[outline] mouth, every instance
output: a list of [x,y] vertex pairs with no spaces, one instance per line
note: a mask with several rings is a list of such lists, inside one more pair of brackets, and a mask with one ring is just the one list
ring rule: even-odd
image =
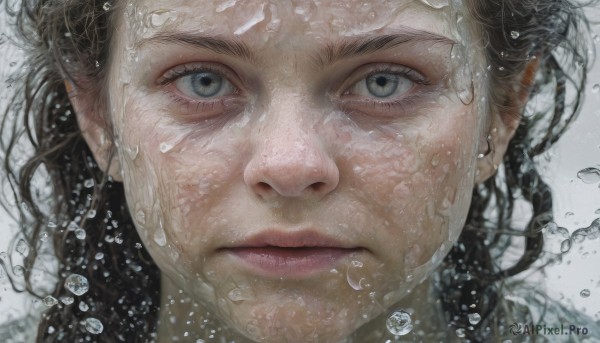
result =
[[261,275],[265,277],[286,278],[304,278],[316,274],[329,271],[337,265],[341,260],[361,252],[364,248],[351,245],[313,231],[290,232],[274,231],[266,231],[220,250],[234,258],[239,265],[244,267],[252,273]]

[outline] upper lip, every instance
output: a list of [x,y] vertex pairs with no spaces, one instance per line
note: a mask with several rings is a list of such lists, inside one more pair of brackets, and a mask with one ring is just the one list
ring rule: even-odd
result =
[[225,248],[255,248],[268,247],[291,248],[306,248],[310,247],[319,248],[329,248],[352,249],[359,248],[358,246],[345,243],[328,235],[322,234],[315,230],[311,229],[290,232],[281,230],[271,229],[257,233],[233,243]]

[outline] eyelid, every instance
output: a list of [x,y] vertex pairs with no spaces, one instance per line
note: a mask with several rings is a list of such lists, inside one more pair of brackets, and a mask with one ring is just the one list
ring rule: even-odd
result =
[[416,84],[430,85],[430,81],[422,74],[414,69],[400,64],[384,63],[373,63],[365,65],[359,67],[352,72],[350,78],[344,83],[342,88],[343,90],[342,95],[349,95],[350,90],[359,82],[364,80],[376,74],[385,73],[400,75],[407,78]]
[[226,66],[218,63],[210,62],[193,62],[179,65],[166,71],[157,81],[157,85],[164,86],[170,84],[185,76],[201,72],[211,72],[219,75],[228,81],[235,87],[236,91],[240,90],[237,80],[238,80],[236,73]]

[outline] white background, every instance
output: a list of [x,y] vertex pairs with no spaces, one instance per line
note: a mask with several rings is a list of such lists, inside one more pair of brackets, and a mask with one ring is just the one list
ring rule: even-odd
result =
[[[569,229],[571,233],[578,228],[588,226],[593,219],[600,217],[595,211],[600,210],[600,183],[586,184],[577,178],[577,171],[590,167],[600,167],[600,92],[594,91],[593,86],[600,83],[600,63],[597,63],[590,77],[589,83],[585,91],[586,103],[578,121],[553,150],[552,158],[544,174],[554,188],[555,216],[558,224]],[[600,320],[600,245],[600,238],[577,246],[558,265],[547,268],[544,275],[532,275],[531,278],[536,280],[536,286],[541,290],[545,289],[548,294],[566,304],[572,303],[574,307],[588,314],[596,320]],[[32,303],[32,299],[14,293],[8,282],[0,273],[0,323],[23,312],[25,305]],[[6,100],[7,94],[6,90],[9,85],[7,71],[11,62],[20,60],[19,51],[8,43],[2,43],[0,47],[0,103]],[[0,208],[0,251],[6,251],[11,237],[16,227]],[[1,33],[6,33],[5,18],[0,17],[0,42],[7,39]],[[587,299],[579,295],[583,289],[589,289],[591,294]],[[598,38],[595,49],[599,50],[600,40]],[[600,33],[600,27],[594,27],[594,31]]]

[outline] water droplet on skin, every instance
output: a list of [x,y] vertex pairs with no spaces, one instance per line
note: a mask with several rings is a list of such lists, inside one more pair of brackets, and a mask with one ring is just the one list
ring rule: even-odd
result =
[[61,302],[66,305],[71,305],[74,301],[74,297],[64,296],[60,298],[60,300]]
[[228,293],[228,297],[231,301],[236,302],[244,301],[249,299],[248,297],[244,295],[244,290],[240,288],[234,288]]
[[165,233],[163,229],[159,227],[154,233],[153,239],[157,245],[161,246],[161,247],[166,245],[166,237]]
[[592,88],[592,93],[596,93],[595,94],[600,92],[600,84],[594,84]]
[[77,239],[81,240],[85,240],[86,236],[86,234],[85,230],[81,229],[82,228],[77,228],[75,231],[75,235]]
[[[363,267],[363,263],[355,260],[351,262],[351,264],[346,271],[347,281],[351,288],[358,291],[363,290],[363,286],[367,281],[363,278],[358,275],[357,270]],[[361,283],[362,280],[362,285]]]
[[223,2],[216,7],[216,12],[218,13],[222,12],[231,7],[232,7],[236,4],[237,0],[227,0]]
[[144,225],[145,225],[146,221],[145,218],[145,214],[143,210],[138,210],[136,214],[136,218],[139,224]]
[[150,15],[150,25],[154,28],[158,28],[163,26],[170,19],[169,15],[169,11],[158,11],[151,14]]
[[87,318],[85,322],[85,327],[87,331],[93,334],[98,334],[102,333],[103,329],[103,325],[98,319],[94,318]]
[[580,296],[583,298],[588,298],[590,295],[591,294],[589,289],[583,289],[582,291],[581,289]]
[[511,33],[510,34],[512,39],[518,39],[520,35],[521,34],[517,31],[511,31]]
[[432,8],[437,9],[441,9],[448,6],[449,5],[449,1],[447,0],[418,0],[422,3]]
[[80,302],[78,308],[79,306],[80,311],[85,312],[87,312],[89,310],[89,306],[84,302],[82,301]]
[[234,31],[235,36],[236,35],[241,35],[243,34],[259,23],[265,19],[264,6],[264,4],[262,4],[257,12],[245,23]]
[[464,338],[465,336],[465,330],[464,328],[460,328],[456,330],[456,335],[460,338]]
[[132,147],[126,147],[125,150],[127,154],[132,161],[135,160],[139,153],[139,147],[140,146],[136,145]]
[[58,304],[58,300],[55,298],[51,296],[46,296],[43,300],[44,305],[48,306],[46,307],[51,307],[56,305]]
[[161,153],[166,153],[170,151],[173,147],[174,146],[165,142],[161,142],[163,143],[160,143],[159,148]]
[[89,285],[88,281],[84,276],[77,274],[71,274],[66,278],[65,283],[65,288],[75,295],[80,296],[86,293],[89,289]]
[[588,184],[593,184],[599,182],[600,182],[600,169],[594,168],[585,168],[577,173],[577,177],[585,183]]
[[478,324],[481,320],[481,316],[477,313],[472,313],[468,315],[468,319],[470,324],[474,325]]
[[388,318],[386,322],[386,326],[388,331],[392,334],[398,336],[402,336],[407,334],[411,332],[413,328],[411,317],[409,313],[403,310],[399,310],[392,313]]

